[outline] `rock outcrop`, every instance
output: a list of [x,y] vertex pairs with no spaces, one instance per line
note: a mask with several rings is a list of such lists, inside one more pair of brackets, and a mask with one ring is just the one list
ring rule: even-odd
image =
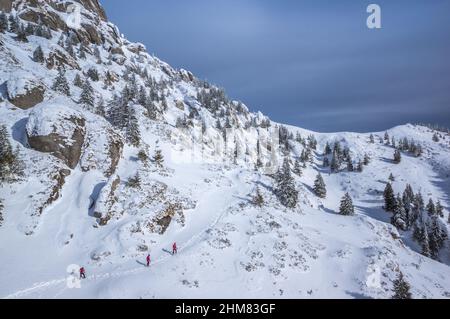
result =
[[28,141],[29,145],[34,149],[41,152],[50,153],[54,156],[60,159],[71,169],[75,168],[79,161],[82,152],[86,131],[85,120],[81,113],[67,107],[62,102],[53,104],[42,104],[36,107],[31,113],[26,126]]
[[22,109],[28,109],[42,102],[44,98],[45,89],[41,82],[35,79],[29,78],[20,74],[15,74],[17,75],[7,81],[7,90],[8,100],[14,105]]

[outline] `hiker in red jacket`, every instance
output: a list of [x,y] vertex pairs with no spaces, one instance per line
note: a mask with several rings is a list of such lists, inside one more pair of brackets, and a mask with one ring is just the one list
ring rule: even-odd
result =
[[173,249],[172,254],[174,254],[172,255],[177,254],[177,247],[176,242],[174,242],[172,248]]
[[84,266],[83,268],[82,266],[79,271],[80,273],[80,279],[86,279],[85,270]]
[[151,259],[150,258],[150,254],[148,254],[146,259],[147,265],[147,267],[149,267]]

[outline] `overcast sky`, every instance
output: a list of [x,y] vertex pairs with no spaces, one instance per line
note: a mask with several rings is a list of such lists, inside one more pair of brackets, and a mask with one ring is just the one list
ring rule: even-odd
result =
[[[276,121],[320,131],[375,131],[410,122],[427,122],[450,126],[450,1],[446,0],[334,0],[278,0],[130,0],[102,0],[108,16],[130,40],[144,43],[148,50],[175,67],[190,70],[198,77],[223,87],[231,98],[244,101],[252,111],[260,110]],[[366,26],[366,9],[369,3],[378,3],[382,9],[382,30],[369,30]]]

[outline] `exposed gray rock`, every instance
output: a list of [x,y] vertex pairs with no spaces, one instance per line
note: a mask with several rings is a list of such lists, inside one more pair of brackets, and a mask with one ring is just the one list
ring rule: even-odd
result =
[[29,146],[40,152],[50,153],[54,156],[60,159],[70,168],[74,169],[78,163],[82,152],[86,130],[84,117],[77,112],[59,104],[54,105],[50,104],[46,105],[41,105],[30,114],[27,124],[27,134]]

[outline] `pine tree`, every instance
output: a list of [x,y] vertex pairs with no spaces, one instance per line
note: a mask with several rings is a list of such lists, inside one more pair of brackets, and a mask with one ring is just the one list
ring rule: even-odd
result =
[[435,206],[435,208],[436,214],[442,218],[444,218],[444,212],[441,202],[438,200]]
[[1,12],[0,15],[0,33],[5,33],[8,29],[8,20],[6,14],[3,12]]
[[360,159],[357,166],[357,171],[359,172],[363,172],[363,163]]
[[428,204],[427,203],[426,209],[428,213],[429,216],[433,216],[436,215],[436,208],[434,203],[432,199],[430,197]]
[[163,166],[164,160],[163,154],[162,156],[162,151],[158,148],[156,148],[155,153],[152,159],[155,164],[160,168],[164,167]]
[[353,172],[354,170],[354,168],[352,160],[350,156],[348,156],[347,166],[347,170],[350,172]]
[[69,85],[65,76],[65,73],[63,69],[61,67],[59,70],[58,76],[56,77],[52,87],[52,89],[58,92],[67,96],[70,96],[71,94]]
[[422,235],[423,237],[421,243],[421,247],[422,249],[421,254],[426,257],[431,257],[430,243],[429,240],[428,230],[425,223],[423,230],[422,228]]
[[16,40],[23,42],[28,42],[27,35],[26,31],[23,25],[21,24],[19,24],[19,27],[17,33]]
[[129,108],[129,112],[128,121],[126,128],[126,136],[127,142],[131,145],[135,147],[139,147],[140,143],[140,133],[138,121],[136,114],[136,110],[133,108]]
[[331,148],[328,142],[327,141],[324,151],[324,155],[330,155],[332,152]]
[[296,158],[294,165],[293,171],[297,176],[301,177],[303,173],[302,170],[300,163],[301,162],[297,159]]
[[341,215],[348,216],[354,215],[355,211],[354,212],[354,207],[352,199],[348,192],[346,193],[342,199],[340,205],[340,209],[339,211]]
[[391,219],[391,223],[396,227],[401,230],[406,231],[407,229],[408,218],[401,198],[399,194],[396,199],[395,207],[393,211],[393,215]]
[[148,99],[146,91],[144,86],[141,86],[139,91],[138,102],[140,105],[145,106],[147,105]]
[[364,159],[363,163],[365,166],[369,165],[370,161],[370,158],[368,154],[367,153],[364,155]]
[[373,134],[370,134],[369,140],[371,144],[374,144],[375,143],[374,136]]
[[73,83],[76,87],[82,88],[83,84],[83,82],[78,72],[75,76]]
[[430,257],[433,259],[438,260],[439,252],[443,245],[444,241],[442,237],[442,232],[441,230],[439,221],[437,216],[433,215],[431,218],[431,224],[429,227],[428,238],[429,236]]
[[82,91],[80,95],[80,98],[79,103],[91,108],[92,109],[94,108],[95,102],[94,94],[94,90],[90,83],[88,79],[85,79],[85,80],[82,86]]
[[10,182],[16,180],[24,175],[24,164],[21,158],[20,153],[18,147],[14,152],[9,140],[9,134],[5,125],[0,126],[0,127],[0,182]]
[[331,163],[331,171],[334,172],[338,172],[340,168],[340,164],[339,152],[335,150],[333,153]]
[[392,298],[393,299],[412,299],[412,296],[410,292],[410,286],[406,280],[405,281],[404,276],[402,272],[400,272],[397,278],[393,283],[394,289],[394,294]]
[[401,152],[399,150],[395,150],[394,155],[394,163],[399,164],[401,161]]
[[10,13],[9,20],[9,31],[16,34],[20,31],[19,30],[20,27],[18,18],[15,15],[11,14]]
[[265,202],[260,190],[259,186],[257,186],[255,194],[252,199],[252,204],[258,207],[263,207]]
[[278,198],[281,204],[289,208],[295,208],[298,202],[298,192],[295,186],[295,181],[291,174],[291,170],[289,162],[289,158],[285,157],[281,168],[278,172],[276,176],[275,194]]
[[319,173],[316,177],[314,184],[314,188],[313,189],[315,194],[320,198],[326,198],[327,190],[326,192],[326,187],[325,183],[321,174]]
[[388,132],[386,131],[384,136],[384,140],[385,140],[388,145],[389,143],[390,138]]
[[396,207],[396,200],[392,186],[390,183],[387,183],[386,188],[385,186],[384,195],[383,193],[385,203],[384,207],[385,211],[390,212],[394,212],[394,211]]
[[395,178],[393,174],[391,172],[388,178],[388,179],[390,182],[394,182],[395,180]]
[[41,45],[40,47],[39,45],[33,53],[33,61],[37,62],[38,63],[44,63],[45,61],[45,59],[43,51]]
[[139,189],[141,185],[141,179],[138,172],[136,175],[128,179],[126,186],[131,188],[135,188]]
[[329,167],[330,165],[328,157],[325,156],[323,159],[323,167]]

